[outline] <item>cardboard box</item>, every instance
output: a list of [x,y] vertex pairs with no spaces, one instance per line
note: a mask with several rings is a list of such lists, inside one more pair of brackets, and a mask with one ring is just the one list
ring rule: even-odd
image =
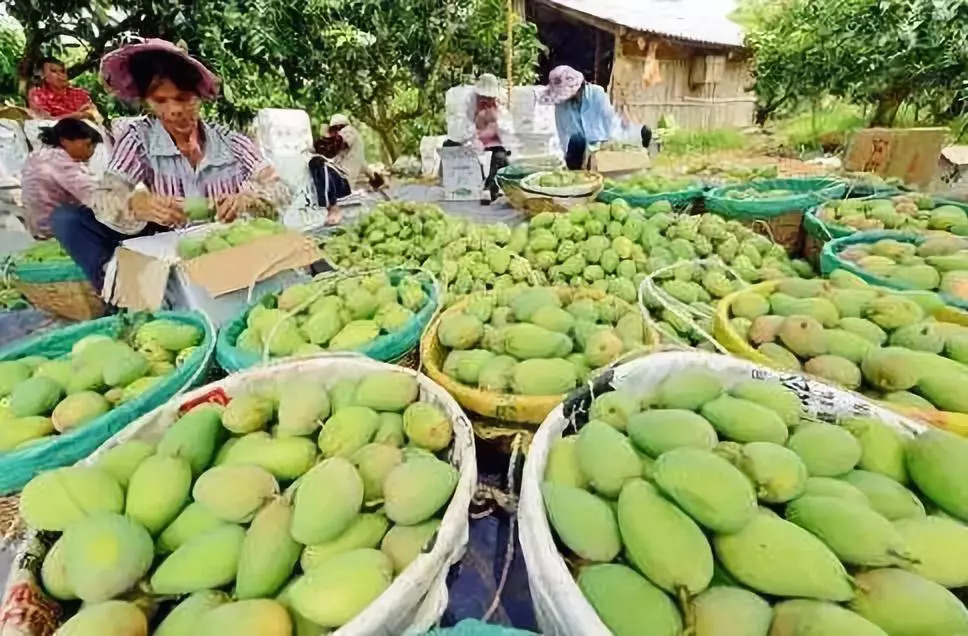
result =
[[[472,148],[465,146],[458,147],[444,147],[440,149],[442,180],[445,201],[472,201],[480,199],[484,182],[482,166],[484,162]],[[487,163],[491,153],[485,153]]]
[[233,317],[249,303],[266,293],[272,292],[299,280],[303,270],[323,257],[314,240],[293,232],[261,237],[246,244],[184,261],[177,256],[178,241],[189,236],[205,235],[219,226],[212,224],[191,229],[129,239],[118,248],[107,270],[104,297],[118,306],[134,310],[156,310],[164,306],[203,311],[217,326]]
[[844,166],[848,171],[873,173],[883,177],[893,177],[901,179],[905,185],[926,187],[931,183],[938,166],[940,153],[948,130],[944,128],[921,128],[903,129],[872,128],[862,130],[855,134],[846,155]]
[[608,176],[615,176],[633,173],[648,168],[650,164],[650,157],[644,149],[640,151],[630,150],[625,151],[605,150],[598,150],[591,153],[589,160],[589,170]]

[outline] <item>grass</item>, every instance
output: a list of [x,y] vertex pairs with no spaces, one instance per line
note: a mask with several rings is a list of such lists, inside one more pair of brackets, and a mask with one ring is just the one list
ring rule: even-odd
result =
[[723,128],[725,129],[697,130],[689,130],[677,129],[663,133],[661,139],[662,153],[669,155],[693,155],[724,151],[739,150],[746,148],[749,142],[748,138],[740,130]]
[[822,105],[812,112],[804,112],[774,123],[774,129],[779,145],[797,152],[804,152],[843,148],[852,133],[866,125],[866,118],[860,108],[838,101]]

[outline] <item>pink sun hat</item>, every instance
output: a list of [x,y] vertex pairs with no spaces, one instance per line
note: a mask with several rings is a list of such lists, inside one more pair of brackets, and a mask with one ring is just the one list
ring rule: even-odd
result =
[[545,104],[559,104],[575,96],[582,87],[585,80],[581,72],[569,66],[561,65],[554,68],[549,75],[548,86],[538,99]]
[[132,57],[142,53],[154,51],[169,53],[185,60],[198,70],[201,79],[196,89],[200,98],[210,100],[217,96],[219,87],[219,79],[214,73],[180,47],[166,40],[152,38],[136,43],[123,45],[119,48],[104,55],[100,63],[101,82],[118,98],[128,102],[139,101],[140,96],[130,69],[130,62]]

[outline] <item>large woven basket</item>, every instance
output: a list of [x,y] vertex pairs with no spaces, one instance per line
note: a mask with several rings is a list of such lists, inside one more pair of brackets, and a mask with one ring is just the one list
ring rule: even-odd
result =
[[[564,395],[528,396],[488,391],[466,385],[444,374],[443,365],[447,352],[436,336],[441,318],[445,315],[463,310],[470,302],[470,296],[458,301],[445,311],[437,314],[424,331],[420,344],[420,360],[425,373],[445,389],[467,410],[487,418],[500,421],[502,425],[509,423],[537,426],[563,399]],[[569,300],[583,298],[602,299],[607,295],[596,290],[584,289],[558,288],[564,293],[573,295]],[[647,325],[647,347],[652,350],[659,346],[659,335]],[[506,434],[502,431],[498,436]]]
[[[802,226],[805,211],[828,200],[843,198],[847,185],[840,180],[825,178],[805,178],[801,179],[775,179],[750,182],[742,185],[715,188],[704,194],[705,209],[730,219],[736,219],[757,230],[766,233],[775,242],[785,248],[791,256],[799,255],[803,248],[804,233]],[[763,191],[780,189],[789,191],[789,195],[770,199],[739,199],[728,196],[731,191],[750,188]]]
[[105,305],[78,265],[72,261],[58,262],[44,263],[13,263],[9,272],[14,287],[24,295],[32,305],[39,309],[58,316],[78,321],[89,320],[104,315]]

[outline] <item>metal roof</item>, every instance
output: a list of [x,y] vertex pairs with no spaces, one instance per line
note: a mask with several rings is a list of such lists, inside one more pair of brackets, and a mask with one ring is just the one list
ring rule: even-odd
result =
[[743,32],[741,26],[726,17],[736,9],[737,0],[541,0],[546,4],[560,8],[574,14],[580,14],[637,31],[647,32],[685,40],[726,46],[743,47]]

